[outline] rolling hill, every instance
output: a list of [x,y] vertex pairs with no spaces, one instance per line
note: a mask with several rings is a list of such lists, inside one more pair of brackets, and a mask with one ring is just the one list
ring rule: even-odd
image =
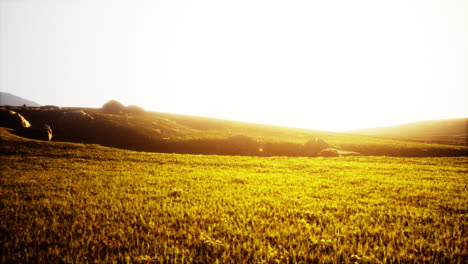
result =
[[383,137],[396,139],[446,144],[461,145],[468,146],[468,118],[461,118],[457,119],[451,119],[441,120],[425,121],[400,125],[396,126],[364,129],[349,131],[349,133],[363,135]]
[[239,155],[258,156],[316,156],[318,152],[313,152],[308,148],[306,143],[317,138],[327,142],[329,146],[340,151],[357,152],[363,155],[428,157],[439,156],[468,156],[468,147],[438,144],[433,144],[381,138],[370,136],[328,132],[248,123],[174,114],[154,112],[145,112],[134,114],[120,112],[111,114],[100,109],[82,108],[68,108],[54,109],[32,108],[26,109],[18,108],[14,110],[25,117],[34,126],[48,124],[52,128],[54,141],[94,144],[124,149],[151,152],[191,154]]
[[2,92],[0,92],[0,105],[20,106],[26,105],[28,106],[37,107],[41,105],[33,101],[8,93]]

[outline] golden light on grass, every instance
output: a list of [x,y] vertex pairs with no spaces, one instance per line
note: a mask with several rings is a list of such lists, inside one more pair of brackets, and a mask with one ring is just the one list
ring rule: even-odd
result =
[[[2,171],[0,221],[3,225],[2,258],[4,262],[98,262],[233,262],[240,263],[275,262],[306,263],[363,261],[373,263],[386,262],[403,263],[425,261],[436,263],[463,263],[467,252],[463,226],[468,192],[460,182],[465,179],[467,157],[437,158],[362,157],[321,158],[259,157],[160,154],[119,150],[93,145],[33,141],[7,135],[2,129],[0,151],[9,151],[10,155],[0,155],[0,162],[8,168]],[[43,250],[41,245],[53,245],[54,250]]]
[[[48,122],[54,133],[52,141],[40,141],[25,129],[0,122],[0,149],[0,263],[466,263],[468,255],[467,123],[468,30],[465,1],[382,0],[290,1],[254,0],[219,1],[85,0],[0,0],[0,105],[8,92],[38,103],[48,108],[1,106],[2,114],[14,108],[35,125]],[[347,130],[408,123],[425,120],[440,120],[383,129],[365,129],[354,135]]]

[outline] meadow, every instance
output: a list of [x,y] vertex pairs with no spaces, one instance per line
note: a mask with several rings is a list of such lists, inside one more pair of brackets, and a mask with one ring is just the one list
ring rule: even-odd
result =
[[0,129],[0,263],[466,263],[468,256],[468,157],[410,158],[375,156],[325,158],[321,157],[262,157],[167,154],[138,152],[102,147],[97,145],[39,141],[26,139],[11,134],[9,129]]

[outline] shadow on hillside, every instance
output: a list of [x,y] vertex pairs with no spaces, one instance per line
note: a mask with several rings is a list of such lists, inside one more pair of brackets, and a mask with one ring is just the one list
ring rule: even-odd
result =
[[[47,124],[52,128],[54,141],[96,144],[105,146],[138,151],[169,153],[194,154],[235,155],[262,156],[303,156],[308,157],[317,156],[319,151],[327,146],[317,150],[312,150],[304,144],[285,142],[259,142],[247,136],[240,135],[222,139],[207,138],[203,139],[171,139],[153,130],[143,129],[130,122],[127,114],[114,115],[102,113],[100,110],[94,109],[84,112],[83,108],[77,109],[68,108],[50,110],[20,109],[16,110],[34,125]],[[358,152],[365,155],[413,157],[468,156],[466,149],[446,148],[405,148],[389,145],[384,146],[370,145],[348,146],[346,151]],[[85,112],[91,112],[90,116]],[[146,113],[139,113],[140,116]]]

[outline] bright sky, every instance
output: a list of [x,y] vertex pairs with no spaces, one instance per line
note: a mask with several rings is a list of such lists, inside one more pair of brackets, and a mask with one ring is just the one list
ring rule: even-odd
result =
[[397,124],[415,121],[468,116],[468,2],[464,0],[292,0],[286,1],[264,0],[164,0],[0,0],[0,89],[43,104],[99,107],[112,98],[127,104],[135,104],[150,110],[332,131]]

